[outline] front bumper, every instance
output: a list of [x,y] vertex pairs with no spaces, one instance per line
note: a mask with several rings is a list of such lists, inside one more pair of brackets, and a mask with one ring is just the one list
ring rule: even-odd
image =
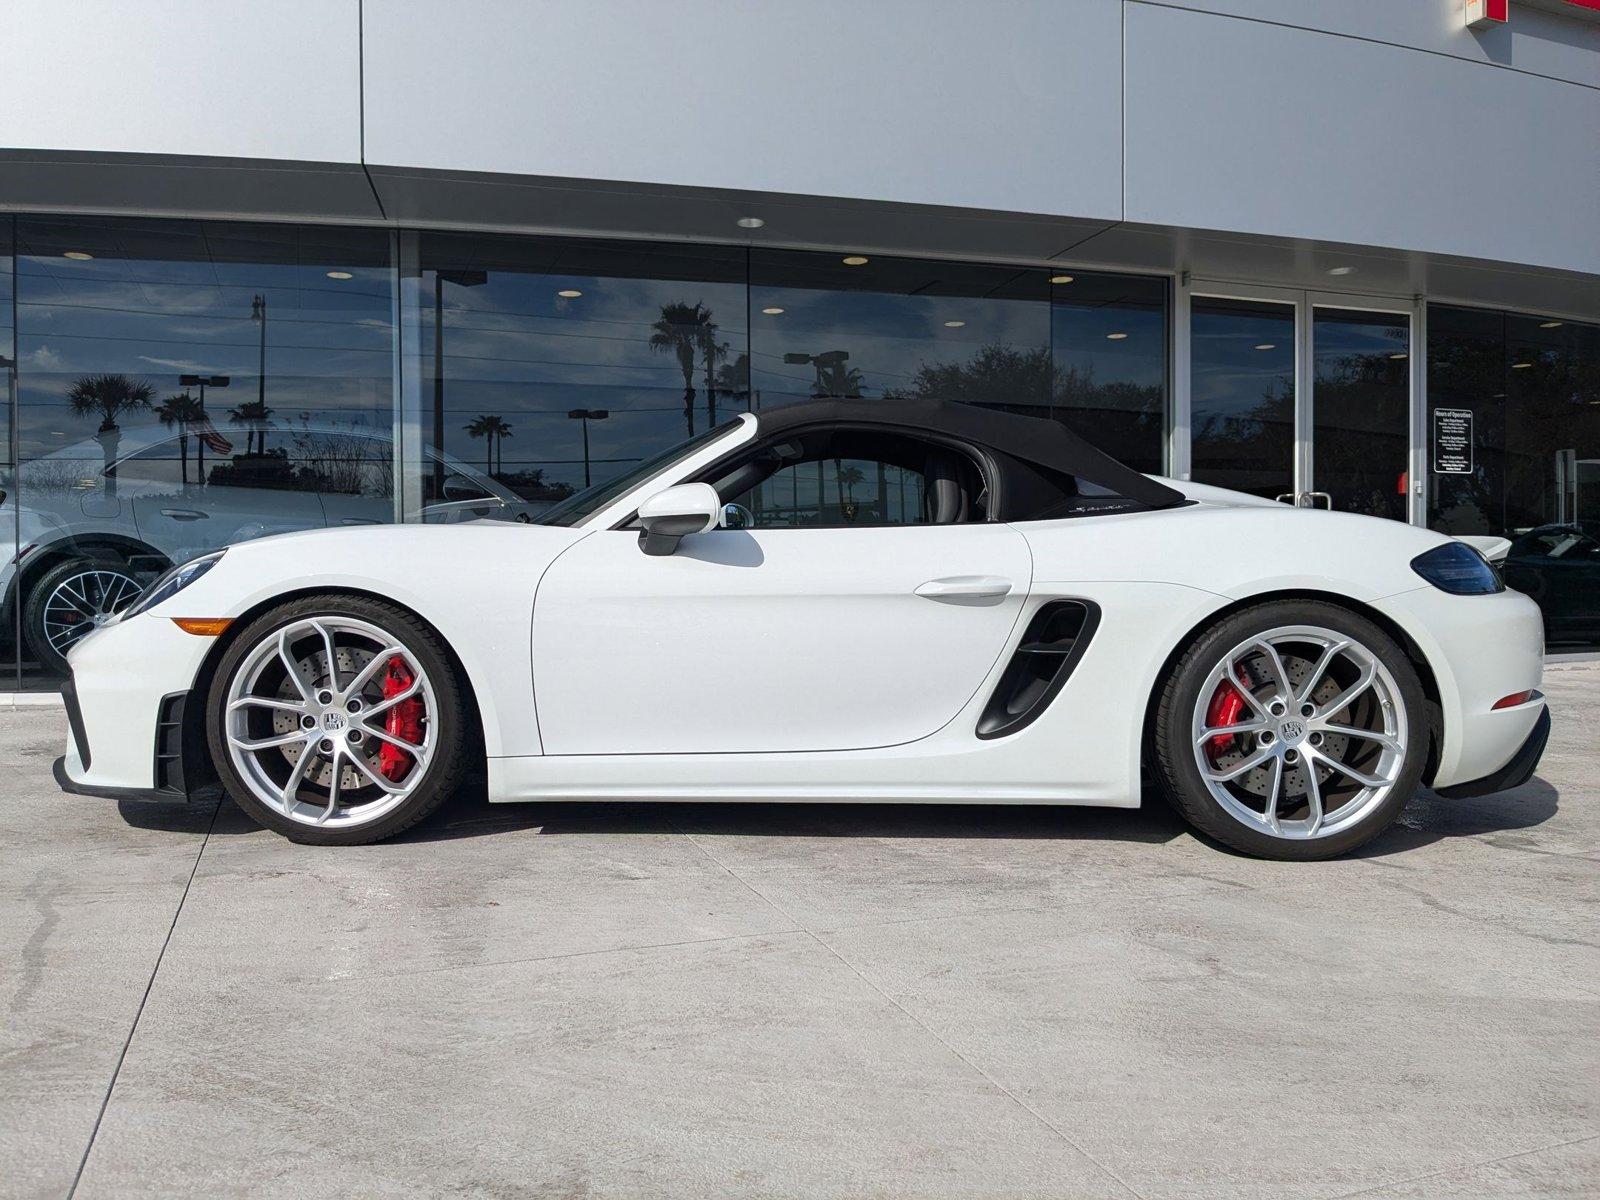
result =
[[204,736],[203,695],[191,691],[201,664],[215,640],[185,634],[169,621],[142,616],[100,629],[86,637],[70,654],[71,676],[62,689],[70,733],[57,778],[65,790],[84,795],[184,801],[201,797],[214,779]]
[[153,751],[151,787],[99,785],[81,782],[68,771],[68,758],[74,758],[85,773],[92,766],[92,749],[84,725],[73,679],[69,678],[61,689],[69,723],[69,753],[55,760],[52,769],[56,784],[67,793],[111,799],[179,803],[210,799],[217,795],[220,787],[204,741],[203,712],[195,706],[203,704],[203,699],[188,691],[163,697],[158,707]]

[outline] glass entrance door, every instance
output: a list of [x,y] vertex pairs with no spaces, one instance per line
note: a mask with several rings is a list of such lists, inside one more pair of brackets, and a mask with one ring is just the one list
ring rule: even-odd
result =
[[1310,428],[1306,446],[1307,492],[1318,505],[1345,511],[1400,520],[1408,520],[1411,467],[1410,314],[1312,304],[1311,311],[1311,349]]
[[1298,466],[1297,439],[1297,305],[1293,303],[1195,295],[1190,303],[1190,465],[1193,480],[1268,498],[1291,498],[1297,487]]
[[1401,520],[1410,520],[1414,445],[1412,418],[1412,311],[1387,300],[1274,290],[1234,296],[1193,293],[1189,301],[1189,475],[1198,481],[1307,507],[1322,507]]

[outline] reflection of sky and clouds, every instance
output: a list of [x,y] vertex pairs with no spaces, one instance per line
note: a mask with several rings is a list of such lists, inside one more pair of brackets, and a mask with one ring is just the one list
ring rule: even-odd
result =
[[[597,479],[690,433],[683,374],[676,354],[654,350],[650,344],[668,307],[701,305],[714,324],[716,416],[830,393],[874,398],[930,392],[929,368],[961,368],[995,346],[1040,356],[1043,370],[1015,372],[995,383],[1006,404],[1033,407],[1051,403],[1048,366],[1053,340],[1068,365],[1098,382],[1120,380],[1150,393],[1138,402],[1160,408],[1165,380],[1165,282],[1085,277],[1079,302],[1053,307],[1044,271],[883,258],[853,269],[831,254],[758,251],[711,247],[636,247],[623,257],[601,243],[443,235],[423,241],[424,360],[432,366],[433,269],[442,270],[445,446],[467,460],[486,461],[490,449],[463,429],[478,416],[498,416],[513,429],[496,452],[506,471],[543,470],[547,481],[576,482],[582,473],[582,428],[566,416],[571,408],[606,409],[610,417],[590,423],[590,452]],[[711,419],[703,346],[692,367],[693,430],[703,430]],[[785,362],[786,356],[840,353],[849,356],[822,375],[811,362]],[[1123,395],[1108,400],[1106,407],[1130,407]]]
[[[308,234],[309,244],[293,228],[237,238],[146,234],[146,229],[205,228],[198,223],[22,221],[18,223],[17,285],[20,441],[24,458],[78,445],[89,458],[99,458],[98,417],[73,415],[66,396],[76,379],[95,374],[121,374],[152,388],[152,406],[181,391],[180,373],[230,375],[228,389],[208,389],[206,410],[219,429],[229,429],[228,410],[258,398],[261,325],[252,319],[253,298],[261,294],[267,305],[266,402],[275,419],[297,419],[302,412],[386,427],[392,408],[391,298],[386,235],[360,231]],[[117,424],[131,436],[159,422],[149,410],[121,414]],[[224,257],[242,249],[262,256],[249,262]],[[87,260],[65,257],[68,251],[93,255]],[[347,273],[350,279],[330,279],[328,271]],[[163,251],[180,257],[151,257]]]
[[1286,305],[1194,297],[1191,306],[1191,473],[1196,480],[1271,497],[1293,490],[1295,327],[1294,308]]
[[[1195,297],[1191,306],[1191,460],[1194,479],[1270,497],[1294,491],[1296,310],[1288,304]],[[1405,476],[1409,442],[1408,325],[1403,316],[1317,307],[1312,325],[1314,452],[1310,488],[1328,494],[1335,508],[1400,519],[1405,517]]]
[[[582,427],[566,414],[576,408],[608,410],[608,419],[590,422],[591,463],[621,468],[687,435],[683,373],[675,355],[651,350],[650,338],[666,304],[701,302],[716,327],[714,341],[727,347],[718,366],[745,353],[743,286],[696,281],[644,280],[490,271],[486,283],[467,289],[445,282],[443,315],[445,446],[448,452],[469,461],[482,460],[488,448],[463,428],[480,415],[500,415],[514,430],[498,453],[506,473],[542,467],[550,480],[582,482]],[[693,373],[696,430],[704,429],[708,416],[704,359],[697,355]],[[431,288],[425,290],[424,360],[431,371],[434,326]],[[719,419],[730,412],[731,399],[718,395]],[[423,407],[432,413],[431,379]],[[582,292],[572,299],[557,295],[562,290]]]
[[[1137,454],[1157,453],[1165,383],[1165,281],[1087,274],[1070,287],[1051,287],[1044,270],[884,258],[850,269],[836,255],[705,246],[428,233],[420,235],[418,309],[401,315],[419,331],[418,377],[424,430],[432,428],[436,271],[442,303],[444,448],[453,457],[547,484],[579,485],[584,475],[583,428],[570,409],[607,410],[608,418],[588,422],[590,466],[599,480],[709,424],[744,409],[798,400],[827,390],[870,398],[917,393],[1056,410],[1093,439],[1142,438]],[[102,460],[98,415],[72,413],[68,392],[84,376],[114,373],[151,387],[151,408],[182,392],[180,374],[228,375],[228,388],[207,388],[206,411],[224,437],[241,443],[251,420],[228,415],[258,398],[261,325],[251,317],[256,295],[267,301],[265,399],[276,431],[305,420],[386,431],[394,418],[393,276],[387,232],[365,230],[109,219],[21,219],[17,265],[20,441],[24,458],[79,456],[88,467]],[[685,380],[676,352],[651,347],[666,308],[697,305],[714,325],[713,396],[703,346],[694,353],[692,413],[685,413]],[[119,414],[120,453],[172,434],[150,409]],[[785,356],[833,352],[850,356],[825,382],[810,363],[785,362]],[[508,430],[493,445],[467,428],[488,415]]]

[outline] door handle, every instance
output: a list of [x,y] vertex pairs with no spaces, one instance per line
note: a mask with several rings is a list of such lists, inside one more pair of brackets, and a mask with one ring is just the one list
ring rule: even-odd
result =
[[915,589],[915,595],[942,602],[960,604],[972,604],[1003,599],[1012,589],[1012,581],[994,576],[955,576],[932,580],[924,583]]
[[378,525],[383,523],[375,519],[346,517],[341,519],[340,524],[346,526],[357,526]]
[[208,518],[208,514],[199,510],[185,509],[164,508],[160,510],[162,515],[175,520],[184,521],[194,521]]

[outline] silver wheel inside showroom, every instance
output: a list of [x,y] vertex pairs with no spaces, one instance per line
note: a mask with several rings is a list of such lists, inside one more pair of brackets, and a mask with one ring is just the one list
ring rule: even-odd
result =
[[418,653],[375,623],[349,616],[316,615],[292,621],[256,640],[233,671],[223,697],[222,732],[229,764],[251,796],[275,815],[301,826],[334,830],[372,826],[402,807],[422,785],[438,743],[439,705],[435,684]]

